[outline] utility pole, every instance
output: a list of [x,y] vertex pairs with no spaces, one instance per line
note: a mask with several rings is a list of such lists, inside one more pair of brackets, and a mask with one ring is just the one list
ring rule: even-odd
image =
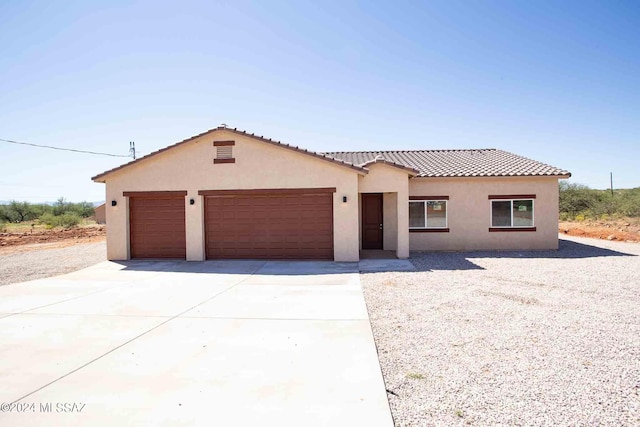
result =
[[135,142],[131,141],[130,144],[130,148],[129,153],[131,157],[135,160],[136,159],[136,155]]
[[614,193],[613,184],[612,172],[610,172],[610,188],[611,194],[613,197]]

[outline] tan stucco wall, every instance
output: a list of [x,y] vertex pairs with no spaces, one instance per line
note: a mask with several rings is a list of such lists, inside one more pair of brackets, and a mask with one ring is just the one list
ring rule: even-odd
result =
[[[225,131],[217,131],[113,173],[106,178],[107,221],[109,225],[107,232],[107,255],[110,260],[129,259],[127,198],[123,197],[123,191],[188,191],[185,199],[187,260],[204,260],[204,217],[203,198],[198,195],[198,190],[300,188],[336,187],[334,195],[334,260],[339,261],[357,261],[359,256],[358,237],[358,173],[354,170],[300,153]],[[217,151],[213,145],[214,140],[234,140],[233,155],[237,162],[233,164],[212,164]],[[188,204],[190,198],[197,200],[194,206]],[[117,207],[111,207],[111,200],[117,200]],[[348,197],[348,203],[342,203],[343,195]]]
[[[449,196],[448,207],[448,219],[449,233],[410,233],[410,250],[442,251],[447,250],[465,250],[558,249],[558,179],[546,177],[536,178],[510,177],[506,178],[417,178],[410,180],[409,187],[410,196]],[[534,211],[534,223],[537,232],[489,232],[490,222],[490,204],[489,195],[513,195],[516,194],[535,194]]]
[[106,222],[106,212],[105,207],[106,209],[106,204],[102,204],[94,208],[94,213],[95,221],[99,224],[105,224]]
[[[408,212],[409,180],[409,175],[405,170],[382,163],[368,165],[369,173],[358,178],[359,193],[383,193],[383,248],[389,250],[396,250],[397,258],[407,258],[409,253]],[[386,193],[394,193],[392,196]],[[395,239],[395,244],[391,241]]]
[[383,250],[397,250],[398,228],[397,214],[398,210],[397,201],[397,193],[383,193]]

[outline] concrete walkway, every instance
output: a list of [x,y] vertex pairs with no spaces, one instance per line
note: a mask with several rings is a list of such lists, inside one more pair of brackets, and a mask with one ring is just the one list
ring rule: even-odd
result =
[[355,426],[393,426],[356,264],[313,262],[210,261],[201,263],[173,262],[106,262],[68,275],[0,287],[0,403],[5,401],[0,414],[1,426],[197,426]]

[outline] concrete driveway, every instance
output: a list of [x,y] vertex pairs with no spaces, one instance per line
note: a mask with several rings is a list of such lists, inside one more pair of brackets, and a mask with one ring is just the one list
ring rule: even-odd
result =
[[209,261],[201,263],[173,262],[107,262],[63,276],[0,287],[0,402],[4,402],[0,416],[1,426],[163,426],[269,426],[393,426],[359,278],[357,264],[318,262]]

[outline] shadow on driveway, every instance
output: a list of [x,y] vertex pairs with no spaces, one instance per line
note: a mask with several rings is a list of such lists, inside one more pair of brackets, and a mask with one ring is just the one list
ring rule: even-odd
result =
[[344,263],[328,261],[276,261],[254,260],[219,260],[197,261],[169,260],[132,260],[130,261],[112,261],[116,264],[123,266],[123,270],[138,271],[200,273],[207,274],[251,274],[277,276],[323,275],[351,273],[358,273],[358,263]]

